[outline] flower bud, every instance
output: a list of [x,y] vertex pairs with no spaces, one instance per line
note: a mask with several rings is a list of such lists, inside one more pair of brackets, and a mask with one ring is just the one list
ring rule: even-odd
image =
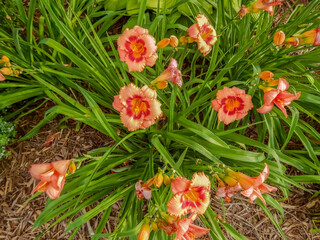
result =
[[7,56],[3,56],[2,55],[1,62],[6,63],[8,63],[10,61],[8,57]]
[[164,89],[168,86],[168,82],[166,81],[160,81],[156,83],[157,88],[160,89]]
[[173,47],[177,47],[179,43],[179,41],[177,37],[173,35],[171,35],[170,38],[170,45]]
[[275,45],[281,45],[285,40],[285,33],[283,31],[279,31],[277,32],[276,32],[274,36],[273,41]]
[[153,181],[154,186],[158,188],[160,188],[163,182],[163,174],[161,173],[157,173],[154,178]]
[[150,228],[149,223],[144,223],[146,224],[143,224],[139,232],[138,236],[138,240],[148,240],[149,238],[150,232]]
[[163,39],[157,43],[157,47],[160,49],[161,49],[169,45],[170,41],[170,39],[169,38],[165,38]]
[[270,71],[264,71],[259,73],[259,77],[263,80],[271,80],[273,76],[273,73]]
[[68,169],[70,173],[74,173],[76,170],[76,165],[73,163],[72,162],[69,166],[69,169]]
[[153,222],[152,221],[151,226],[153,231],[157,231],[158,230],[158,226],[157,223]]
[[5,68],[1,68],[0,71],[2,74],[7,75],[11,75],[13,72],[11,68],[3,67]]
[[170,178],[165,174],[164,177],[164,183],[165,185],[169,185],[171,182]]

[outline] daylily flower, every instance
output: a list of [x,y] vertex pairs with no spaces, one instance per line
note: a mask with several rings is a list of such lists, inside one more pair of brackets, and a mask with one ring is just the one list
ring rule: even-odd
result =
[[133,84],[128,84],[130,85],[122,87],[118,95],[114,96],[113,106],[116,110],[120,112],[120,117],[121,121],[125,127],[127,127],[129,131],[134,131],[138,129],[144,129],[149,127],[154,124],[157,120],[162,114],[161,107],[160,109],[161,104],[156,98],[157,96],[156,91],[150,88],[146,85],[140,89],[140,88]]
[[120,60],[126,62],[128,66],[130,72],[134,72],[136,71],[141,72],[146,65],[152,67],[155,63],[158,56],[156,52],[157,48],[155,39],[149,34],[147,29],[142,28],[136,25],[133,29],[126,29],[123,33],[117,40],[118,47],[118,51],[120,56]]
[[242,6],[239,13],[239,17],[242,18],[248,13],[257,13],[261,11],[262,10],[269,12],[269,15],[272,16],[274,11],[273,6],[278,5],[282,5],[282,2],[279,0],[257,0],[251,4],[247,7],[244,5],[242,5]]
[[144,223],[146,224],[143,224],[139,232],[137,239],[140,240],[148,240],[149,238],[150,232],[150,228],[149,223]]
[[217,92],[216,99],[212,100],[212,106],[214,110],[218,111],[218,117],[219,121],[223,121],[227,125],[236,120],[240,120],[247,115],[249,110],[253,109],[253,105],[251,100],[251,96],[245,93],[245,91],[236,87],[231,88],[225,87]]
[[152,189],[150,188],[153,183],[153,178],[151,178],[145,183],[141,185],[141,183],[144,181],[140,180],[135,184],[135,193],[136,193],[139,200],[143,199],[144,198],[148,200],[151,199],[152,195]]
[[31,193],[32,194],[37,191],[42,192],[46,192],[48,196],[52,199],[59,198],[65,182],[65,175],[68,169],[69,163],[70,165],[70,160],[62,160],[60,161],[56,161],[51,163],[37,164],[33,164],[29,171],[32,177],[37,180],[40,180],[40,183],[35,187]]
[[279,78],[279,83],[277,89],[273,89],[269,91],[264,94],[264,104],[258,109],[257,110],[258,112],[264,114],[270,112],[272,109],[274,104],[284,113],[285,117],[287,117],[287,113],[285,107],[285,106],[289,106],[292,101],[296,100],[300,97],[301,93],[302,92],[299,92],[295,95],[290,93],[286,91],[289,87],[289,83],[284,79],[283,78]]
[[283,43],[285,40],[285,33],[282,31],[277,31],[274,36],[273,41],[275,45],[279,45],[283,44]]
[[269,169],[267,164],[265,162],[265,167],[263,171],[261,172],[259,176],[255,177],[250,177],[240,172],[235,172],[230,169],[227,169],[226,174],[218,174],[221,179],[230,186],[236,186],[235,183],[240,185],[242,190],[244,190],[240,193],[247,197],[248,197],[250,202],[253,203],[253,201],[257,198],[259,198],[265,205],[266,203],[262,196],[263,193],[267,193],[272,192],[277,190],[277,188],[271,186],[264,183],[265,181],[268,177],[269,173]]
[[168,208],[167,210],[169,214],[174,216],[179,217],[191,212],[198,214],[204,214],[209,204],[210,200],[210,181],[208,177],[203,173],[194,173],[191,181],[187,179],[182,177],[178,177],[171,183],[171,187],[174,195],[167,203]]
[[228,202],[231,202],[231,197],[241,190],[243,190],[242,189],[239,183],[237,181],[233,186],[229,186],[225,184],[224,183],[219,177],[217,174],[215,176],[218,181],[218,187],[216,192],[216,196],[226,198],[224,199]]
[[181,88],[183,82],[182,77],[181,71],[178,69],[178,65],[177,61],[173,58],[170,58],[171,61],[167,68],[154,80],[150,83],[152,87],[153,86],[157,86],[158,89],[162,89],[166,88],[168,84],[167,81],[172,81],[174,85],[175,84],[176,84]]
[[205,56],[210,53],[211,50],[213,45],[214,45],[217,40],[217,35],[215,30],[205,15],[200,14],[196,17],[197,23],[192,25],[187,31],[190,37],[191,37],[197,40],[199,50],[203,53],[204,57]]
[[201,237],[206,234],[211,230],[209,229],[200,227],[193,224],[192,225],[193,221],[197,218],[197,215],[192,214],[190,218],[186,218],[182,219],[174,217],[174,219],[169,221],[165,221],[160,219],[158,221],[158,228],[164,230],[169,236],[175,233],[176,233],[176,237],[175,240],[193,240],[197,238]]

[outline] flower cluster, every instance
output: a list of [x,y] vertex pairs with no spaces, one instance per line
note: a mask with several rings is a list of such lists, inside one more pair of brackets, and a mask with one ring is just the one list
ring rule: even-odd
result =
[[20,71],[14,68],[10,62],[10,59],[6,56],[2,56],[2,58],[0,60],[0,81],[2,81],[6,79],[4,75],[13,75],[17,77],[22,73],[22,70],[20,70]]
[[286,37],[284,32],[283,31],[279,31],[275,33],[273,40],[275,45],[285,45],[288,47],[292,46],[297,47],[302,45],[306,45],[310,44],[316,46],[320,45],[320,27],[316,28],[318,29],[312,29],[303,33],[299,35],[292,36],[288,38],[284,38]]
[[269,167],[265,162],[265,167],[258,177],[250,177],[240,172],[235,172],[228,168],[225,171],[225,173],[217,174],[215,176],[218,181],[218,188],[216,192],[216,196],[222,197],[226,199],[226,201],[230,202],[230,198],[235,194],[240,191],[241,194],[249,198],[249,201],[252,203],[258,197],[265,205],[266,203],[264,199],[263,200],[262,194],[265,193],[272,192],[277,190],[277,188],[271,186],[264,183],[268,177],[269,173]]

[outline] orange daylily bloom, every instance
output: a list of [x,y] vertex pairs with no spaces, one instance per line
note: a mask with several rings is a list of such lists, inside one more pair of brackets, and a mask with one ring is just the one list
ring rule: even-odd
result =
[[49,163],[39,164],[35,164],[31,165],[31,167],[29,171],[32,177],[37,180],[40,180],[40,183],[35,187],[31,193],[32,194],[37,191],[42,192],[46,192],[51,199],[55,199],[59,197],[64,186],[65,180],[65,175],[68,169],[69,163],[70,165],[70,160],[60,160],[62,161],[57,161]]
[[225,87],[218,91],[215,99],[211,101],[214,110],[218,111],[218,117],[219,121],[223,121],[227,125],[237,120],[241,119],[247,115],[249,110],[251,110],[253,107],[251,96],[245,93],[245,91],[236,87],[231,88]]
[[274,36],[273,41],[275,45],[279,45],[283,44],[283,43],[285,40],[285,33],[282,31],[277,31]]
[[167,203],[168,208],[167,210],[169,214],[178,217],[182,216],[188,213],[204,214],[209,204],[210,200],[210,181],[208,177],[203,173],[194,173],[191,181],[187,179],[182,177],[178,177],[171,183],[171,187],[174,195]]
[[217,35],[215,30],[205,15],[200,14],[196,17],[197,23],[192,25],[187,31],[190,37],[191,37],[197,40],[199,50],[205,56],[210,53],[211,50],[213,45],[214,45],[217,40]]
[[137,239],[140,240],[148,240],[150,235],[150,228],[149,223],[144,223],[146,224],[143,224],[139,232]]
[[172,81],[174,85],[175,84],[176,84],[181,88],[183,82],[182,77],[181,71],[179,70],[177,61],[173,58],[170,58],[171,61],[167,68],[154,80],[150,83],[152,87],[153,86],[157,86],[158,89],[162,89],[166,88],[168,84],[167,81]]
[[264,93],[264,104],[258,109],[256,110],[260,113],[265,114],[271,111],[273,107],[274,103],[284,114],[286,118],[287,117],[287,113],[285,107],[285,106],[289,106],[293,100],[297,100],[300,96],[302,92],[299,92],[295,95],[290,93],[286,91],[289,87],[289,83],[284,79],[283,78],[279,78],[279,83],[277,89],[273,89]]

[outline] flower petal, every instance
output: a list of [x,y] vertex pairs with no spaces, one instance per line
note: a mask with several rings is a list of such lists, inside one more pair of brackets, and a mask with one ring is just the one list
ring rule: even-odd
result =
[[178,217],[180,217],[188,213],[188,208],[182,208],[182,201],[181,201],[183,197],[183,193],[177,193],[167,202],[167,206],[168,206],[167,210],[169,214]]
[[216,99],[215,99],[211,101],[213,109],[217,111],[219,111],[219,110],[221,106],[218,100]]
[[64,176],[66,173],[68,169],[69,163],[70,165],[71,160],[59,160],[61,161],[56,161],[51,163],[53,167],[60,175]]
[[188,28],[187,33],[188,33],[190,37],[194,38],[198,38],[198,36],[200,33],[199,29],[198,24],[193,24],[192,26]]
[[171,190],[172,188],[173,194],[175,194],[180,193],[188,190],[191,184],[191,181],[183,177],[179,177],[181,176],[178,177],[172,181],[171,186]]
[[51,168],[51,164],[49,163],[44,163],[42,164],[35,164],[31,165],[31,168],[29,170],[30,173],[33,178],[37,180],[40,180],[41,175],[46,172],[50,170]]
[[289,88],[289,84],[285,79],[281,78],[279,78],[279,81],[277,89],[281,91],[285,91]]
[[272,110],[273,106],[273,104],[268,105],[266,104],[263,105],[259,108],[255,110],[258,110],[256,111],[262,114],[264,114],[268,113]]
[[121,88],[119,93],[119,97],[121,101],[121,103],[125,106],[127,106],[127,102],[128,98],[131,98],[135,96],[136,95],[141,95],[141,89],[132,83],[128,85]]
[[117,96],[114,96],[114,100],[112,104],[113,108],[118,111],[120,112],[125,106],[123,105],[119,97],[119,95],[115,95]]
[[197,172],[193,174],[193,176],[191,180],[191,187],[204,187],[207,191],[211,191],[210,190],[211,183],[208,177],[203,172],[197,173]]
[[60,189],[58,190],[53,187],[52,184],[49,184],[46,189],[46,192],[50,199],[55,199],[60,197],[61,191],[63,189]]
[[123,125],[128,128],[129,131],[134,131],[138,129],[139,129],[142,124],[143,120],[143,117],[142,117],[139,119],[134,119],[134,118],[132,115],[131,117],[127,114],[127,110],[124,108],[120,113],[120,118]]

